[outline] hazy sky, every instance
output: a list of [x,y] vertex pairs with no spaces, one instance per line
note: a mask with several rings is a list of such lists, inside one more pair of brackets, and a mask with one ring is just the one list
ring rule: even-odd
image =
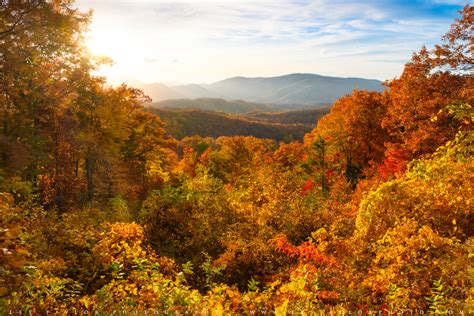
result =
[[112,82],[127,81],[178,83],[207,83],[235,76],[271,76],[300,72],[339,76],[353,76],[385,80],[399,75],[412,52],[419,49],[423,43],[431,47],[445,33],[466,1],[445,0],[431,1],[390,1],[378,0],[370,1],[308,0],[265,0],[249,1],[227,0],[196,1],[132,0],[127,1],[107,0],[77,0],[75,6],[82,10],[93,9],[94,15],[88,39],[88,45],[94,54],[109,55],[115,62],[114,66],[102,69],[101,74],[107,76]]

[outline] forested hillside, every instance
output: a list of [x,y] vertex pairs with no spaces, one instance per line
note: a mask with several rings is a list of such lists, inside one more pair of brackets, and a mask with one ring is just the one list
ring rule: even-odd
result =
[[234,114],[241,114],[254,111],[260,111],[267,112],[276,111],[277,108],[264,104],[253,103],[240,100],[228,101],[223,99],[213,98],[200,98],[198,99],[189,99],[167,100],[150,104],[150,107],[157,108],[187,109],[195,109],[211,111],[216,111]]
[[[82,40],[92,15],[72,9],[70,1],[51,1],[2,1],[0,12],[0,315],[71,315],[156,314],[241,315],[333,314],[446,313],[460,315],[474,312],[473,238],[474,172],[473,148],[474,100],[474,7],[466,5],[438,45],[415,52],[398,77],[388,82],[385,92],[357,90],[337,100],[330,110],[304,138],[304,142],[278,144],[273,140],[247,136],[221,137],[186,137],[179,141],[165,132],[161,119],[143,108],[151,100],[140,90],[127,86],[111,87],[93,73],[100,63],[109,61],[89,56]],[[262,121],[269,115],[255,112]]]
[[329,112],[331,106],[323,106],[317,108],[301,110],[297,110],[274,112],[268,112],[256,111],[244,114],[248,118],[269,122],[285,124],[303,124],[312,126],[316,124],[318,120]]
[[165,109],[150,108],[149,111],[159,116],[163,122],[165,131],[175,138],[180,139],[189,136],[197,135],[202,137],[237,136],[253,136],[259,138],[266,138],[284,142],[299,141],[303,141],[304,135],[312,130],[315,126],[318,119],[329,112],[327,108],[314,110],[292,111],[266,113],[260,112],[252,112],[240,115],[231,115],[219,112],[208,111],[204,111],[193,109]]

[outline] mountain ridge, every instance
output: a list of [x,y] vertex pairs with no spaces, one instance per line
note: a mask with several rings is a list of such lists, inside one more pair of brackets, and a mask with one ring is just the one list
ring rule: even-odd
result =
[[257,103],[284,106],[288,109],[292,109],[294,105],[308,105],[312,106],[331,103],[356,89],[383,91],[384,89],[380,80],[355,77],[337,77],[306,73],[294,73],[273,77],[247,77],[239,76],[228,78],[209,84],[189,84],[168,86],[161,83],[147,84],[138,86],[156,102],[165,100],[182,99],[213,98],[221,98],[229,101],[234,100],[240,100]]

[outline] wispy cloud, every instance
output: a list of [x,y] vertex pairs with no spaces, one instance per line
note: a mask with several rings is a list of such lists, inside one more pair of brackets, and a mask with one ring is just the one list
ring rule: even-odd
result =
[[[91,41],[101,49],[101,38],[111,43],[103,47],[117,62],[115,71],[147,81],[211,81],[234,75],[272,75],[299,71],[338,75],[373,77],[383,79],[395,76],[402,70],[403,62],[423,44],[430,45],[437,41],[447,30],[462,5],[459,1],[395,1],[383,0],[359,1],[327,0],[209,1],[194,1],[134,0],[122,1],[100,0],[93,1],[79,0],[76,5],[83,9],[91,7],[96,11],[91,33]],[[129,62],[136,57],[142,64]],[[154,55],[160,56],[160,62],[150,57]]]
[[159,62],[159,59],[151,58],[144,58],[144,62],[149,64],[151,63],[155,63]]

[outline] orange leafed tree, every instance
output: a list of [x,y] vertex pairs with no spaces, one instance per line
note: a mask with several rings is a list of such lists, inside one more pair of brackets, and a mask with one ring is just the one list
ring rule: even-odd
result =
[[329,143],[332,148],[334,163],[338,163],[342,157],[346,176],[351,179],[356,179],[360,174],[360,170],[369,166],[374,163],[378,163],[383,160],[385,149],[384,145],[388,138],[387,134],[381,125],[381,122],[386,112],[388,98],[387,93],[370,92],[368,91],[354,90],[353,94],[344,97],[336,101],[330,113],[319,121],[317,127],[311,134],[318,134]]
[[453,138],[459,127],[459,122],[442,109],[451,104],[467,103],[472,104],[474,96],[472,68],[473,70],[474,33],[473,26],[474,10],[472,6],[467,5],[461,12],[462,17],[453,24],[450,30],[443,38],[444,44],[438,45],[431,51],[424,47],[418,53],[414,53],[411,61],[407,63],[401,77],[388,83],[390,90],[390,105],[382,124],[395,139],[390,147],[395,148],[394,152],[405,151],[407,160],[432,152],[440,145]]

